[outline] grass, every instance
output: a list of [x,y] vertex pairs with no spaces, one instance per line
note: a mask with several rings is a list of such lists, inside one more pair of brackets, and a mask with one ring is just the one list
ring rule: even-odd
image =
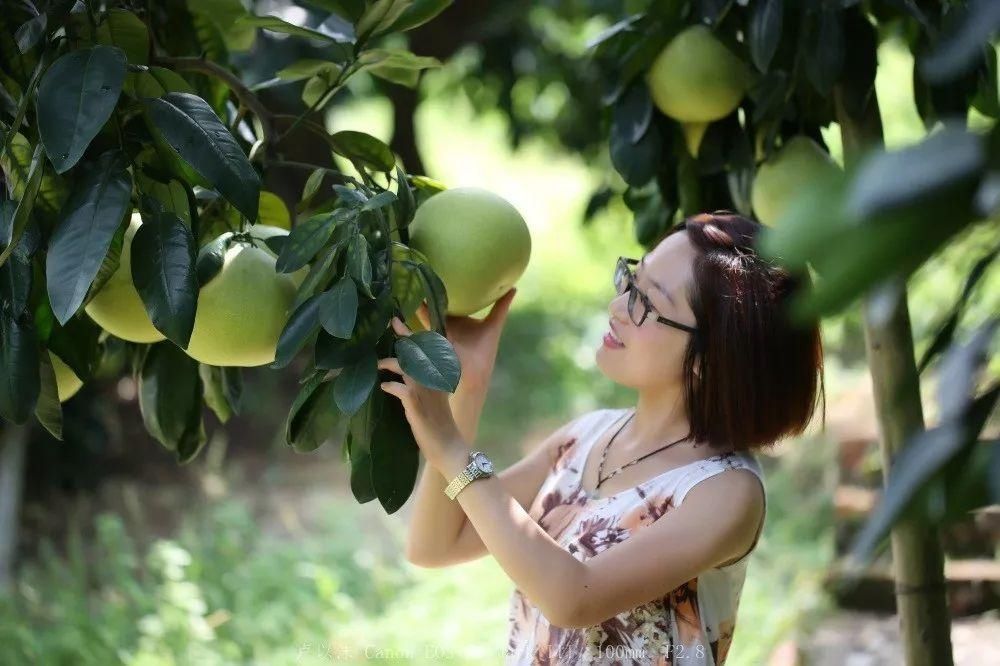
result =
[[[317,517],[296,539],[268,527],[265,518],[252,512],[243,498],[232,495],[187,512],[176,534],[143,540],[133,536],[120,515],[102,512],[86,523],[75,523],[63,549],[43,542],[39,559],[23,567],[13,594],[0,598],[0,664],[136,664],[147,666],[202,664],[440,663],[459,664],[502,663],[507,629],[507,604],[514,585],[491,557],[444,569],[419,569],[401,559],[404,519],[384,516],[375,504],[359,505],[344,496],[310,494],[308,512]],[[744,589],[730,664],[761,663],[775,643],[826,609],[819,582],[831,548],[828,443],[802,440],[780,458],[768,459],[769,516]],[[253,491],[286,503],[281,489],[264,483]]]

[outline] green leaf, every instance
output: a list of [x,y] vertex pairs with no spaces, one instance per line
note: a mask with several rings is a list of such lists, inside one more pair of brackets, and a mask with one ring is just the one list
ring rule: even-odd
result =
[[63,215],[50,240],[46,261],[47,288],[54,315],[60,324],[65,324],[81,306],[110,246],[111,242],[129,207],[132,185],[123,155],[116,151],[108,151],[100,156],[96,162],[83,170],[63,210]]
[[318,372],[309,378],[297,396],[286,421],[286,443],[299,452],[308,452],[316,449],[329,439],[341,440],[345,437],[349,423],[349,418],[341,414],[332,400],[332,382],[323,381],[326,372]]
[[399,19],[403,13],[409,8],[414,0],[376,0],[369,5],[356,24],[357,39],[364,41],[373,36],[383,32]]
[[865,562],[874,548],[901,516],[914,496],[927,486],[951,461],[974,445],[978,435],[1000,396],[1000,387],[995,387],[976,399],[965,418],[949,420],[936,427],[919,432],[910,438],[892,462],[888,483],[881,500],[872,512],[851,546],[849,557],[856,562]]
[[35,332],[30,325],[21,323],[13,317],[7,308],[0,307],[0,416],[14,424],[24,424],[30,417],[35,408],[41,388],[39,372],[39,352]]
[[373,431],[381,416],[386,399],[382,391],[372,391],[361,409],[350,418],[349,433],[349,457],[351,465],[351,488],[356,500],[360,503],[365,503],[376,498],[372,475],[371,447]]
[[332,53],[337,62],[346,62],[352,55],[353,40],[349,40],[342,37],[335,37],[313,29],[291,24],[277,17],[270,16],[248,16],[237,19],[234,23],[234,27],[252,26],[270,31],[282,33],[323,42],[334,46]]
[[932,341],[927,347],[918,364],[918,373],[922,373],[930,364],[934,358],[950,346],[962,314],[975,288],[990,266],[1000,253],[1000,243],[977,261],[969,272],[959,298],[954,304],[945,322],[941,325]]
[[31,215],[39,190],[43,174],[44,151],[40,142],[35,148],[24,189],[15,209],[10,222],[4,221],[4,231],[3,236],[10,239],[0,254],[0,266],[5,263],[18,244]]
[[338,369],[355,362],[374,345],[384,334],[392,317],[393,307],[390,286],[387,282],[376,299],[360,302],[353,338],[347,340],[329,335],[324,329],[320,331],[316,341],[315,352],[315,367],[327,369]]
[[391,267],[392,292],[397,302],[397,306],[404,319],[409,319],[416,311],[424,299],[423,283],[415,262],[411,261],[401,261],[408,255],[407,246],[394,241],[392,250],[393,256]]
[[330,138],[330,143],[334,151],[353,162],[370,168],[377,171],[386,172],[392,171],[395,164],[395,158],[390,148],[382,141],[366,133],[349,130],[345,130],[333,134]]
[[245,216],[252,222],[256,219],[261,185],[259,177],[233,136],[205,100],[193,94],[171,92],[161,98],[142,100],[153,122],[173,150],[189,165],[205,178]]
[[403,228],[409,225],[412,220],[416,210],[416,206],[413,193],[407,181],[405,171],[397,164],[396,169],[397,191],[397,195],[395,204],[397,223],[398,228]]
[[39,134],[45,150],[57,173],[64,173],[79,161],[90,143],[110,117],[118,101],[126,73],[125,53],[117,47],[97,46],[68,53],[57,60],[51,65],[39,83],[36,110]]
[[361,210],[366,211],[374,210],[391,205],[395,202],[396,198],[395,192],[387,191],[382,191],[369,199],[362,205]]
[[227,423],[233,412],[225,396],[224,389],[223,368],[202,363],[199,367],[199,373],[203,386],[203,395],[205,402],[216,415],[221,423]]
[[201,413],[203,389],[198,367],[198,362],[188,356],[171,341],[161,341],[148,347],[139,375],[139,404],[144,423],[149,433],[169,450],[175,451],[179,462],[190,461],[207,441]]
[[277,344],[275,360],[268,366],[272,369],[279,369],[288,365],[297,353],[320,328],[319,315],[319,295],[315,295],[308,298],[293,311],[281,333]]
[[919,71],[928,82],[937,83],[955,78],[973,66],[982,46],[989,45],[990,38],[1000,27],[1000,4],[989,0],[980,0],[976,2],[970,2],[966,6],[958,5],[952,11],[960,18],[950,23],[931,55],[920,64]]
[[[613,166],[628,184],[638,187],[650,181],[655,174],[656,166],[662,158],[664,150],[662,136],[656,124],[650,124],[641,139],[634,144],[632,140],[637,127],[636,123],[617,122],[612,124],[609,142],[610,154]],[[628,94],[619,100],[619,105],[631,106]]]
[[749,27],[749,48],[751,57],[756,67],[762,72],[766,72],[777,49],[781,37],[784,7],[783,0],[758,0],[751,8],[751,15]]
[[196,243],[190,229],[174,213],[163,211],[151,216],[143,215],[143,223],[133,237],[131,270],[133,282],[154,327],[183,349],[189,344],[195,318],[199,285],[195,270]]
[[986,150],[979,136],[951,126],[946,126],[918,144],[899,150],[873,153],[861,166],[853,178],[848,203],[849,209],[857,216],[870,216],[891,208],[914,203],[926,197],[934,196],[957,182],[978,177],[986,161]]
[[827,96],[835,82],[839,79],[843,69],[845,50],[841,10],[825,7],[808,23],[806,43],[807,47],[804,60],[807,77],[820,94]]
[[53,359],[50,351],[44,350],[39,354],[39,367],[40,389],[34,412],[39,422],[57,440],[63,441],[62,428],[62,410],[58,392],[58,383],[53,365]]
[[[0,304],[9,308],[14,317],[20,317],[27,307],[31,290],[33,278],[32,266],[29,260],[13,253],[10,260],[0,266]],[[6,211],[12,211],[13,206],[11,201],[1,201],[0,206]]]
[[306,79],[318,75],[322,75],[331,81],[334,80],[341,70],[341,65],[337,63],[326,60],[305,58],[298,60],[276,72],[276,77],[282,80],[291,82]]
[[227,50],[236,51],[247,51],[252,48],[256,35],[256,26],[237,22],[242,18],[250,15],[245,8],[241,0],[199,0],[188,4],[189,11],[196,16],[202,16],[212,22],[221,34]]
[[118,47],[123,50],[130,64],[147,65],[150,45],[148,32],[144,23],[133,13],[123,9],[110,9],[105,16],[104,20],[97,26],[96,41],[100,44]]
[[[0,155],[0,166],[8,179],[8,187],[13,199],[20,201],[28,184],[34,148],[25,136],[16,132],[12,137],[7,151]],[[69,192],[64,178],[54,173],[52,167],[42,164],[43,171],[34,209],[46,222],[55,222]]]
[[280,273],[292,273],[307,265],[328,241],[340,220],[338,215],[326,213],[321,213],[310,218],[294,227],[289,234],[282,250],[276,261],[276,271]]
[[426,386],[440,391],[455,392],[461,375],[460,363],[450,342],[443,336],[435,331],[421,331],[396,340],[395,349],[402,371]]
[[152,66],[143,71],[135,72],[128,72],[123,87],[124,92],[134,99],[159,98],[170,92],[182,92],[194,94],[195,90],[181,75],[174,71],[162,67]]
[[450,6],[454,0],[414,0],[411,5],[400,14],[399,18],[386,28],[385,32],[401,32],[413,29],[428,22],[433,19]]
[[369,243],[363,234],[359,232],[352,237],[347,248],[347,271],[359,288],[370,298],[374,298],[371,287],[372,279],[372,267],[369,254]]
[[355,414],[365,402],[375,385],[378,372],[376,355],[371,350],[353,363],[345,367],[337,377],[334,384],[334,396],[336,404],[340,411],[349,416]]
[[385,512],[392,514],[402,507],[411,495],[415,486],[419,467],[419,449],[406,416],[404,407],[399,399],[380,390],[372,392],[379,395],[382,406],[377,419],[374,423],[369,445],[371,465],[369,471],[374,491]]
[[366,70],[374,75],[391,80],[402,75],[399,73],[409,71],[418,74],[421,70],[440,67],[442,63],[436,58],[416,55],[409,51],[402,49],[379,49],[367,49],[358,57],[358,64],[359,70]]
[[358,294],[354,283],[349,277],[343,277],[332,288],[321,295],[319,309],[319,318],[324,330],[331,335],[349,340],[352,336],[358,312]]

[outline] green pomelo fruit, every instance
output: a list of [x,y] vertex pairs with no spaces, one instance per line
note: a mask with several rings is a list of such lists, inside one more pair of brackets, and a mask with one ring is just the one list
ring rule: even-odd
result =
[[419,207],[409,227],[409,245],[426,256],[429,264],[442,280],[448,295],[448,314],[459,316],[471,315],[491,305],[512,287],[527,268],[531,251],[531,238],[527,224],[514,206],[491,191],[472,187],[462,187],[446,190],[434,195]]
[[758,220],[767,225],[774,226],[781,218],[796,194],[815,181],[826,178],[839,167],[829,154],[811,138],[800,134],[790,139],[766,162],[758,168],[751,190],[751,203]]
[[164,340],[165,336],[154,327],[132,280],[131,273],[131,242],[142,221],[139,212],[133,212],[125,236],[118,268],[89,303],[85,307],[85,312],[101,327],[117,337],[128,341],[140,343],[150,343]]
[[748,86],[749,72],[744,63],[713,35],[711,29],[703,25],[696,25],[679,32],[657,56],[646,75],[647,83],[654,103],[665,115],[685,123],[703,123],[718,120],[730,114],[738,105]]
[[[263,241],[274,236],[288,236],[289,230],[274,226],[257,223],[252,225],[248,225],[247,230],[253,237],[260,240],[258,247],[270,255],[276,260],[277,256]],[[306,266],[290,274],[278,273],[291,278],[297,288],[307,276],[310,268]],[[224,232],[219,238],[227,238],[232,236],[234,232]]]
[[290,315],[297,288],[292,276],[275,272],[275,258],[267,249],[238,242],[227,248],[220,271],[200,289],[194,328],[185,353],[200,362],[216,366],[247,367],[264,365],[274,361],[278,339]]

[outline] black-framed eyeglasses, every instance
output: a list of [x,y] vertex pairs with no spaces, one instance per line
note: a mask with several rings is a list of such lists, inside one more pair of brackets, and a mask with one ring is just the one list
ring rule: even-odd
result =
[[[648,296],[637,286],[634,273],[630,266],[640,264],[639,260],[633,258],[619,257],[614,275],[614,284],[617,292],[620,296],[627,289],[629,290],[628,311],[631,319],[636,326],[641,326],[650,312],[655,310]],[[693,334],[698,334],[698,329],[662,316],[656,312],[656,321]],[[643,307],[636,307],[640,300]]]

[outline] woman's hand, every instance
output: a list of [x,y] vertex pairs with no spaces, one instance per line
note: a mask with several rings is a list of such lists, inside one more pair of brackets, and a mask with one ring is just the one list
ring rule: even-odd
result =
[[[455,393],[464,394],[485,395],[493,372],[501,333],[517,288],[513,287],[495,302],[488,315],[482,321],[469,316],[459,316],[447,315],[445,321],[446,338],[451,342],[461,365],[461,376],[459,386]],[[415,313],[426,329],[431,329],[428,308],[424,301]]]
[[[379,383],[382,390],[400,399],[417,444],[428,461],[439,468],[447,458],[457,452],[469,452],[470,444],[465,442],[454,419],[449,402],[449,393],[427,387],[403,372],[396,357],[386,357],[378,361],[378,368],[401,375],[403,382],[388,381]],[[398,317],[393,317],[391,323],[395,332],[400,336],[411,336],[410,328]]]

